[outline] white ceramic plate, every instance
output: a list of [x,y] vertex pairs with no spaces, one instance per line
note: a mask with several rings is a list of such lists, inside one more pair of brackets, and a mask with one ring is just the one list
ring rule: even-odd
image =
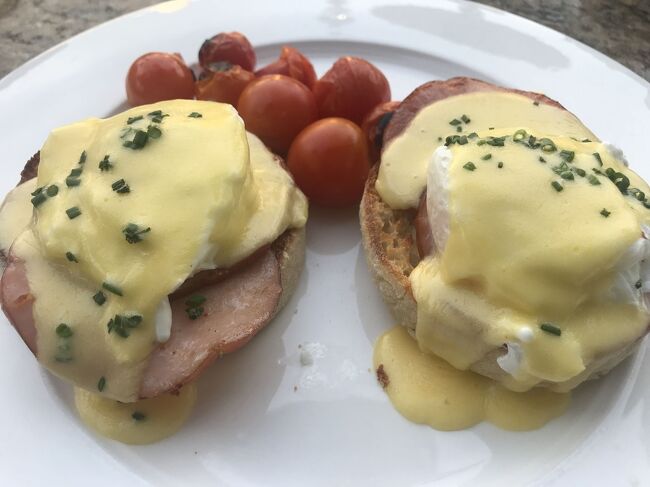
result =
[[[218,362],[201,379],[199,405],[186,427],[176,436],[153,446],[129,447],[97,437],[82,426],[70,403],[70,387],[44,372],[3,317],[0,326],[0,386],[4,394],[0,407],[0,484],[7,485],[326,485],[650,485],[650,357],[643,350],[601,381],[579,388],[568,414],[536,432],[511,434],[484,423],[467,431],[444,433],[407,422],[392,408],[370,370],[373,340],[393,324],[366,270],[356,215],[353,211],[333,213],[314,209],[310,217],[307,264],[297,293],[274,323],[241,351]],[[47,51],[0,81],[1,193],[12,188],[25,161],[38,149],[51,128],[86,117],[103,116],[120,108],[124,99],[124,76],[132,59],[150,50],[181,52],[186,60],[194,60],[202,40],[220,31],[243,31],[258,49],[259,66],[275,58],[281,45],[289,42],[310,56],[320,74],[338,57],[349,53],[375,62],[387,74],[396,100],[427,80],[467,74],[500,84],[543,92],[560,101],[604,139],[618,143],[644,178],[650,177],[647,135],[650,131],[650,85],[615,62],[568,37],[521,18],[469,2],[424,0],[296,2],[288,1],[214,2],[205,1],[164,3],[101,25]],[[312,366],[301,366],[299,344],[315,356]]]

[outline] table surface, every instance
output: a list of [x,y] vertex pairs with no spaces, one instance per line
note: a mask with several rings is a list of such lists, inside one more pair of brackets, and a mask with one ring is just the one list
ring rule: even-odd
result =
[[[644,78],[650,81],[650,0],[544,0],[479,0],[479,2],[509,11],[543,24],[577,39],[615,59]],[[0,45],[4,46],[0,53],[0,78],[29,59],[50,47],[79,32],[123,14],[158,2],[154,0],[111,0],[107,2],[89,2],[85,0],[0,0]]]

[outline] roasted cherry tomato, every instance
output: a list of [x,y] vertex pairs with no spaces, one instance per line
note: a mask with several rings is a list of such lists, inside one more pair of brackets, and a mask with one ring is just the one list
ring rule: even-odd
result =
[[366,60],[348,56],[338,59],[333,65],[315,84],[313,89],[321,117],[344,117],[360,125],[368,113],[376,106],[390,100],[390,88],[387,80],[380,70]]
[[317,119],[318,113],[313,94],[307,87],[295,79],[282,75],[267,75],[253,81],[245,88],[240,97],[237,107],[238,112],[243,119],[248,130],[256,135],[273,151],[281,155],[285,154],[296,135],[305,127]]
[[390,101],[377,106],[367,115],[361,127],[366,137],[368,145],[370,161],[376,162],[379,158],[383,142],[383,134],[386,126],[392,117],[393,113],[401,103],[396,101]]
[[158,52],[151,52],[141,56],[134,61],[127,74],[126,83],[127,98],[130,105],[134,106],[152,103],[165,100],[178,99],[190,99],[194,97],[194,75],[190,68],[186,65],[180,55]]
[[221,33],[216,35],[210,39],[204,41],[199,51],[199,63],[203,68],[207,68],[209,64],[224,61],[239,66],[248,71],[253,71],[256,63],[256,56],[251,44],[245,36],[238,32],[232,32],[230,33]]
[[288,167],[299,187],[313,203],[325,206],[341,207],[358,203],[361,198],[370,167],[365,136],[359,127],[347,119],[339,118],[325,118],[306,127],[296,138],[290,148],[287,161]]
[[281,52],[279,59],[255,72],[256,76],[261,76],[271,74],[282,74],[293,78],[301,82],[311,89],[316,81],[316,74],[312,64],[301,52],[294,48],[289,46],[283,46]]
[[229,65],[229,68],[221,71],[205,72],[205,76],[196,83],[196,95],[198,100],[207,100],[226,103],[236,106],[240,96],[244,89],[256,77],[253,73],[245,70],[239,66],[235,65]]

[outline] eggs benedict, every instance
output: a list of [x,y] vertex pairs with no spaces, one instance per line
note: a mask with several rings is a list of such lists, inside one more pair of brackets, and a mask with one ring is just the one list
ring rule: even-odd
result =
[[[53,130],[37,156],[25,167],[22,183],[7,196],[0,212],[0,242],[6,262],[1,285],[3,309],[42,366],[75,384],[77,403],[83,418],[101,432],[126,442],[151,442],[174,431],[155,429],[156,414],[144,414],[141,408],[158,409],[160,425],[181,424],[196,395],[187,386],[215,359],[241,347],[272,319],[293,292],[304,260],[304,231],[308,203],[280,162],[256,137],[246,132],[242,121],[230,104],[177,100],[138,107],[107,119],[90,119]],[[149,436],[134,434],[125,424],[148,424]],[[178,403],[176,421],[170,421],[170,400],[167,394],[172,392]]]
[[[566,393],[588,379],[603,375],[636,349],[648,328],[647,288],[648,226],[650,219],[650,189],[621,158],[560,104],[540,94],[505,89],[467,77],[426,83],[403,101],[386,128],[381,161],[369,178],[361,208],[363,242],[369,263],[384,297],[399,322],[407,327],[418,346],[410,345],[402,330],[394,330],[377,340],[374,360],[393,403],[407,417],[443,429],[458,429],[486,419],[511,430],[536,428],[562,412],[568,401]],[[425,388],[435,391],[435,400],[448,406],[436,409],[426,406],[433,396],[418,392]],[[529,413],[539,403],[555,405],[533,419]],[[405,363],[420,364],[417,372],[402,373]],[[484,391],[469,401],[462,391]],[[470,403],[480,412],[458,406]]]

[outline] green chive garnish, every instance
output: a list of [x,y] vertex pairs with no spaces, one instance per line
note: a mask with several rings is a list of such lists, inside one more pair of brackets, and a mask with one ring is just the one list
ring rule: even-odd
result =
[[574,151],[562,150],[559,154],[561,158],[565,160],[566,162],[570,162],[573,161],[575,155]]
[[539,106],[540,102],[539,104],[539,101],[534,101],[533,104],[535,106]]
[[600,213],[601,215],[606,218],[610,216],[611,214],[611,212],[604,208],[600,211]]
[[73,335],[73,331],[67,324],[63,323],[62,323],[57,326],[55,331],[56,331],[57,336],[64,338],[68,338],[72,336]]
[[147,129],[147,136],[152,139],[157,139],[161,136],[162,132],[161,131],[158,127],[153,125],[149,125]]
[[85,150],[81,153],[78,163],[79,164],[83,164],[85,163],[87,158],[87,154]]
[[581,177],[585,177],[586,173],[583,169],[579,168],[574,168],[574,172],[580,176]]
[[143,413],[138,411],[134,411],[131,416],[134,420],[138,422],[146,419],[146,415]]
[[193,118],[202,118],[202,114],[197,112],[193,112],[189,114],[188,117]]
[[635,288],[637,289],[641,289],[642,285],[643,285],[641,280],[639,279],[635,284]]
[[75,187],[80,185],[81,180],[77,178],[68,176],[65,181],[65,182],[68,187]]
[[97,388],[101,393],[105,388],[106,384],[106,380],[104,376],[101,376],[97,384]]
[[524,139],[528,135],[526,131],[524,129],[520,129],[516,131],[513,136],[513,141],[518,142]]
[[119,296],[123,296],[123,291],[118,287],[114,285],[107,282],[103,282],[102,284],[102,288],[114,294]]
[[142,316],[138,315],[133,315],[129,316],[116,314],[113,318],[110,319],[107,325],[108,332],[110,335],[113,331],[119,336],[123,338],[128,338],[130,335],[130,330],[136,328],[142,321]]
[[545,332],[556,336],[561,336],[561,329],[558,327],[550,323],[543,323],[540,325],[540,329]]
[[572,172],[568,171],[560,173],[560,177],[566,180],[574,180],[574,177]]
[[113,168],[113,165],[109,159],[109,155],[105,155],[103,159],[100,162],[98,167],[102,172],[107,171],[108,171]]
[[96,303],[97,305],[101,306],[105,303],[107,298],[106,297],[104,293],[100,290],[94,296],[93,294],[93,299]]
[[58,193],[58,186],[56,185],[51,185],[47,188],[46,192],[47,196],[52,197],[56,196]]
[[590,184],[593,185],[599,185],[601,184],[600,181],[597,176],[593,175],[590,174],[587,178]]
[[461,121],[457,119],[454,119],[450,121],[449,124],[453,126],[457,126],[461,124],[462,123]]
[[498,169],[503,168],[504,164],[504,163],[500,161],[497,165],[497,167],[500,168]]
[[553,181],[551,184],[554,189],[558,192],[564,191],[562,190],[564,189],[562,185],[562,184],[556,181]]
[[463,168],[469,171],[473,171],[477,168],[476,167],[474,163],[470,161],[471,162],[467,162],[464,166],[463,164]]
[[539,140],[540,146],[542,151],[549,153],[555,152],[557,149],[553,141],[547,138],[544,138]]
[[141,116],[137,116],[133,117],[129,117],[126,123],[128,124],[126,125],[130,125],[137,121],[141,120],[145,117]]
[[111,185],[113,191],[114,191],[120,194],[125,194],[130,192],[130,188],[128,184],[127,185],[124,179],[121,179],[116,181]]
[[206,300],[206,297],[201,295],[192,295],[191,297],[186,300],[185,304],[189,307],[199,306],[203,304]]
[[122,232],[125,236],[128,243],[132,244],[137,243],[142,241],[142,235],[151,231],[150,227],[140,229],[139,225],[133,223],[129,223],[123,228]]
[[481,159],[485,161],[490,159],[492,158],[492,154],[488,153],[481,157]]
[[68,261],[78,263],[78,261],[76,257],[73,253],[68,251],[65,255]]
[[538,160],[543,163],[546,163],[546,160],[541,156],[539,156]]
[[31,198],[31,202],[35,208],[39,206],[46,201],[47,197],[45,193],[41,192]]
[[457,126],[456,129],[457,132],[462,132],[462,128],[461,126]]
[[69,219],[73,219],[81,215],[81,210],[77,207],[76,206],[70,208],[66,210],[66,213]]
[[461,117],[461,120],[466,124],[470,123],[471,120],[470,119],[467,115],[463,114]]
[[596,153],[593,153],[594,158],[595,158],[601,167],[603,166],[603,162],[599,153],[598,152],[594,152]]

